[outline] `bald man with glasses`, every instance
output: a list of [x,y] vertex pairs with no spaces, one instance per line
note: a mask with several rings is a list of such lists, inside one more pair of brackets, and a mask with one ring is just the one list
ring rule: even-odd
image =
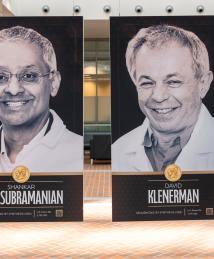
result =
[[57,113],[49,108],[50,97],[55,97],[59,90],[61,78],[60,73],[57,69],[57,64],[55,52],[50,41],[34,30],[19,26],[16,26],[0,31],[0,120],[2,124],[1,129],[1,138],[0,171],[5,172],[11,172],[16,166],[25,165],[31,172],[63,172],[82,171],[83,151],[82,152],[83,141],[83,137],[68,130]]

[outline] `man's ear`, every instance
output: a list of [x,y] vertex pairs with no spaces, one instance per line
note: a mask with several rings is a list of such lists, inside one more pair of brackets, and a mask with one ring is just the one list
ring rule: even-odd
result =
[[200,81],[200,96],[202,100],[206,95],[208,91],[213,80],[213,75],[212,71],[210,71],[202,77]]
[[56,71],[53,75],[51,81],[51,96],[54,97],[57,95],[60,85],[61,81],[61,76],[59,71]]

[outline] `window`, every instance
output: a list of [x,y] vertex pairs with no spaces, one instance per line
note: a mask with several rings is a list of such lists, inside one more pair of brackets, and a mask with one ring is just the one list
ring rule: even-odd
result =
[[85,123],[110,123],[110,87],[110,70],[109,47],[109,41],[107,40],[92,41],[86,40],[85,43],[85,51],[84,74],[84,119]]

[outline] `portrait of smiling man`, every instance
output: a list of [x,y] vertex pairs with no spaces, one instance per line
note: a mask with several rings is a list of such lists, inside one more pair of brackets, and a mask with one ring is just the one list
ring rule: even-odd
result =
[[60,73],[57,69],[57,64],[55,52],[51,42],[46,38],[34,30],[20,26],[14,26],[0,31],[0,106],[1,138],[0,142],[1,146],[0,167],[0,172],[11,172],[15,166],[24,165],[32,172],[61,172],[82,171],[82,136],[76,134],[68,130],[61,119],[54,110],[49,108],[50,98],[56,96],[60,87],[61,77]]
[[156,25],[145,28],[143,28],[129,41],[126,53],[126,65],[130,76],[136,88],[140,110],[146,117],[142,125],[125,134],[112,144],[112,171],[156,171],[163,172],[167,165],[175,163],[184,170],[214,170],[214,151],[213,138],[214,120],[208,110],[202,102],[210,87],[213,78],[213,74],[210,70],[208,51],[204,43],[194,33],[175,26],[165,25]]

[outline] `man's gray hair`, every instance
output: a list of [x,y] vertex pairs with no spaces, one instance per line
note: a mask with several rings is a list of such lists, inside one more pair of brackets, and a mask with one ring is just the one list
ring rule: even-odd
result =
[[0,42],[9,40],[10,41],[23,40],[25,41],[36,45],[41,49],[44,61],[48,66],[51,72],[52,71],[56,71],[57,69],[57,65],[55,52],[51,42],[46,38],[34,30],[30,28],[26,28],[21,26],[15,26],[13,27],[8,28],[1,30],[0,31]]
[[[181,46],[189,48],[192,55],[193,63],[193,69],[195,72],[195,78],[199,79],[207,72],[209,71],[209,58],[208,53],[206,47],[202,41],[192,32],[183,29],[178,27],[167,25],[157,25],[142,29],[129,41],[126,53],[126,62],[127,68],[132,79],[135,84],[136,78],[136,56],[140,48],[144,45],[151,49],[156,48],[160,48],[169,43],[174,41],[181,45]],[[146,60],[145,60],[141,62],[146,62]]]

